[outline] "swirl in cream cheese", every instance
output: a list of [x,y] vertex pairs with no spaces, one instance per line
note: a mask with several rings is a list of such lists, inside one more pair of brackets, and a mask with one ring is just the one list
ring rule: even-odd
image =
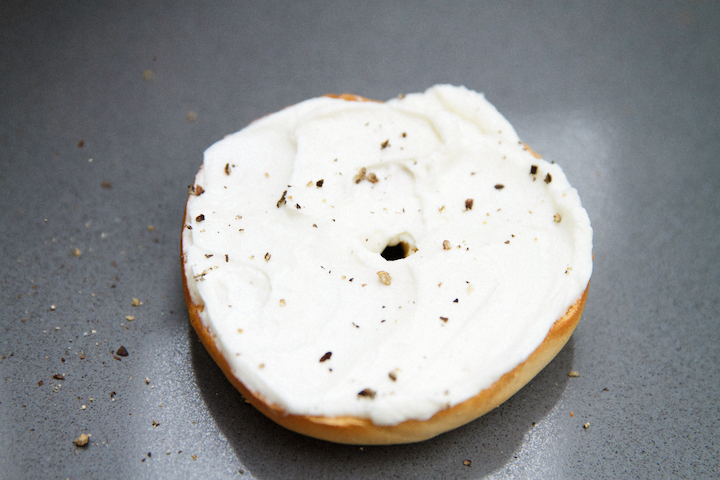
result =
[[[208,148],[195,182],[204,192],[189,198],[183,238],[186,274],[193,303],[205,306],[199,314],[236,375],[248,388],[291,414],[365,417],[380,425],[392,425],[410,419],[422,420],[478,394],[522,362],[542,343],[552,325],[582,296],[592,272],[592,231],[586,211],[559,166],[534,157],[502,115],[479,94],[463,88],[444,85],[383,103],[349,101],[326,97],[308,100],[261,119]],[[391,262],[381,255],[388,245],[403,245],[408,256]],[[377,274],[387,272],[387,283]]]

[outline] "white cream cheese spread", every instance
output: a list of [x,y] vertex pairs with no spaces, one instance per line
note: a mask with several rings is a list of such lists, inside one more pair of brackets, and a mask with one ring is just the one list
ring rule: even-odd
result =
[[349,101],[326,97],[308,100],[263,118],[208,148],[187,204],[183,241],[184,266],[192,303],[203,306],[199,314],[237,378],[250,390],[293,415],[369,417],[376,425],[393,425],[409,419],[423,420],[478,394],[525,360],[543,341],[552,325],[582,296],[592,273],[592,231],[588,215],[560,167],[535,157],[500,113],[480,94],[461,87],[443,85],[382,103]]

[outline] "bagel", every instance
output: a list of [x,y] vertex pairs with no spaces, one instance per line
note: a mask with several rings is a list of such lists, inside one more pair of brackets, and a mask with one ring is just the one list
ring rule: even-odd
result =
[[188,193],[181,239],[183,289],[191,323],[212,358],[242,395],[265,416],[294,432],[339,443],[368,445],[419,442],[466,424],[500,405],[540,372],[564,346],[581,318],[592,272],[592,227],[577,194],[558,165],[544,160],[520,140],[512,127],[482,95],[462,87],[442,85],[380,103],[350,94],[316,97],[262,118],[211,146]]

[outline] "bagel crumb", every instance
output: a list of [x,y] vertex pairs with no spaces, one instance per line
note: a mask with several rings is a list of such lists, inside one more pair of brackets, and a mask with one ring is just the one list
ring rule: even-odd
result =
[[465,460],[464,462],[463,460],[463,465],[469,467],[470,467],[472,462],[469,460]]
[[390,285],[391,283],[391,278],[388,272],[382,271],[378,271],[377,274],[381,282],[386,285]]
[[389,141],[389,139],[386,140],[386,141],[381,144],[381,149],[384,149],[390,146]]
[[361,397],[370,399],[374,399],[376,395],[375,391],[369,388],[366,388],[358,393],[358,397]]
[[88,445],[89,441],[89,435],[85,433],[82,433],[74,442],[76,446],[80,447],[84,447]]
[[588,428],[589,430],[590,424],[589,422],[588,422],[584,424],[583,427],[583,428],[587,430]]
[[139,306],[141,302],[137,298],[133,297],[132,300],[131,306]]
[[500,190],[504,188],[504,185],[502,184],[496,184],[494,187],[495,189]]
[[443,243],[443,249],[445,250],[449,250],[452,248],[451,244],[449,240],[444,240]]
[[444,323],[447,323],[449,319],[448,317],[441,317],[443,316],[439,317]]
[[577,371],[571,371],[568,373],[568,377],[579,377],[579,372]]
[[366,176],[366,180],[373,184],[378,182],[379,180],[375,173],[370,173]]
[[561,213],[556,213],[553,218],[554,218],[554,222],[559,223],[561,222],[562,218],[563,217],[559,214]]
[[271,255],[268,251],[264,256],[265,261],[268,262],[270,260],[271,256]]
[[574,412],[571,411],[570,413],[570,417],[573,418],[574,418]]
[[281,307],[286,305],[286,301],[284,299],[280,299],[279,302],[279,304]]
[[397,376],[395,372],[389,372],[388,376],[392,381],[396,381],[397,380]]
[[474,200],[470,198],[465,201],[465,203],[466,211],[472,209],[474,201]]
[[224,171],[226,175],[230,175],[231,169],[230,170],[230,165],[228,162],[225,166]]

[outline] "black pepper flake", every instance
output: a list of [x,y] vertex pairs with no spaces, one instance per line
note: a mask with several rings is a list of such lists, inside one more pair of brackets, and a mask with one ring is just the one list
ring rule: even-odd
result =
[[535,165],[531,165],[530,174],[533,175],[537,174],[538,167]]
[[552,179],[552,177],[549,172],[544,179],[544,180],[547,184],[551,183]]
[[286,203],[286,198],[287,190],[285,190],[282,194],[282,195],[278,202],[277,203],[277,208],[279,208]]
[[390,147],[389,140],[388,138],[386,141],[381,144],[381,149],[384,149],[388,147],[389,145]]
[[507,244],[510,244],[510,240],[508,240],[503,243]]
[[393,381],[395,381],[397,380],[397,376],[395,372],[391,372],[388,374],[389,378]]
[[404,138],[407,136],[406,132],[403,132],[401,136]]
[[494,187],[495,189],[500,190],[504,188],[504,185],[502,184],[496,184]]
[[43,380],[40,380],[37,385],[39,386],[43,386],[44,383]]
[[361,167],[358,171],[358,172],[353,179],[356,184],[360,183],[360,182],[366,178],[366,175],[367,171],[366,167]]
[[324,181],[325,180],[321,179],[317,181],[316,184],[317,187],[320,188],[323,186]]
[[115,353],[119,356],[126,357],[128,356],[128,352],[126,348],[124,346],[120,346]]
[[203,194],[205,190],[199,185],[188,185],[188,194],[197,196],[198,197]]
[[366,388],[358,393],[358,397],[373,399],[375,398],[376,392],[370,388]]
[[441,320],[445,323],[447,323],[449,319],[448,317],[440,317]]
[[300,205],[296,203],[296,209],[299,209],[297,210],[301,209],[301,206]]
[[105,182],[101,182],[101,186],[102,188],[111,189],[112,187],[112,183],[107,181],[103,181]]
[[326,352],[319,360],[321,363],[326,361],[330,359],[332,354],[332,352]]
[[317,228],[318,228],[316,224],[313,224],[312,227]]
[[225,259],[227,264],[229,261],[229,255],[227,254],[225,254]]
[[457,298],[452,302],[455,303],[459,303],[459,299]]
[[52,378],[58,380],[63,380],[66,378],[63,375],[58,373],[53,375]]
[[465,203],[466,211],[472,209],[474,202],[474,200],[470,198],[465,201]]
[[226,163],[224,170],[226,175],[230,175],[230,171],[231,171],[229,162],[227,165]]
[[204,214],[201,214],[197,216],[195,220],[197,221],[195,222],[201,222],[205,220]]

